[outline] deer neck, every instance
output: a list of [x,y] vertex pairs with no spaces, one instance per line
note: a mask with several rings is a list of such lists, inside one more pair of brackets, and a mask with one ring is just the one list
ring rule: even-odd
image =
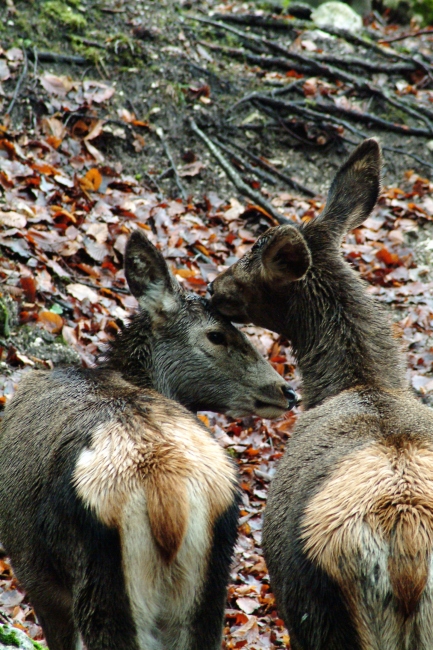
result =
[[115,339],[110,345],[102,365],[118,372],[128,381],[141,388],[152,388],[157,389],[155,375],[153,348],[152,343],[151,323],[144,319],[144,315],[138,315],[133,317],[128,325]]
[[282,332],[291,342],[303,379],[303,396],[305,407],[310,408],[343,391],[358,386],[389,390],[405,390],[407,386],[404,363],[397,342],[392,336],[386,316],[375,302],[366,292],[361,282],[347,265],[342,263],[341,273],[337,279],[334,273],[327,278],[326,269],[322,272],[313,269],[303,281],[298,283],[290,297],[284,327]]

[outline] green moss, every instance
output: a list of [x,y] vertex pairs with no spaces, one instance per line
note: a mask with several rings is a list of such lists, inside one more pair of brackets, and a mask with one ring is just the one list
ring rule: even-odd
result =
[[431,25],[433,22],[433,0],[423,0],[419,1],[415,0],[412,4],[413,13],[418,14],[422,17],[424,25]]
[[0,625],[0,642],[5,645],[8,646],[20,647],[20,642],[16,632],[11,629],[9,629],[4,625]]
[[127,68],[134,67],[143,67],[143,60],[146,56],[145,50],[143,44],[132,39],[129,35],[119,32],[110,37],[107,42],[107,50],[110,56],[111,61],[124,66]]
[[10,319],[8,310],[3,300],[0,297],[0,335],[5,336],[7,339],[10,335],[10,331],[9,320]]
[[88,46],[78,41],[74,41],[72,44],[73,51],[82,56],[95,65],[101,62],[103,58],[102,50],[98,48],[92,46]]
[[33,640],[32,639],[33,648],[34,646],[35,650],[47,650],[47,648],[38,642]]
[[79,31],[84,29],[87,23],[85,17],[78,13],[73,11],[71,6],[60,0],[48,0],[41,6],[41,15],[58,23],[74,31]]

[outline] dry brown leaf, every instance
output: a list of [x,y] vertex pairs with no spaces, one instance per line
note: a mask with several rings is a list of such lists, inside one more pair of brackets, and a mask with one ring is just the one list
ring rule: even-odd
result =
[[27,223],[27,219],[23,215],[19,213],[14,211],[10,211],[4,212],[0,210],[0,225],[21,229],[25,227]]
[[69,77],[65,76],[59,76],[46,72],[45,72],[39,78],[42,85],[48,93],[56,95],[60,97],[64,97],[74,88],[75,84]]
[[92,168],[87,171],[84,178],[87,180],[86,189],[91,189],[97,191],[101,185],[102,181],[102,176],[98,169]]
[[48,331],[53,334],[57,334],[61,332],[63,325],[63,319],[60,315],[50,311],[41,311],[38,316],[38,324]]

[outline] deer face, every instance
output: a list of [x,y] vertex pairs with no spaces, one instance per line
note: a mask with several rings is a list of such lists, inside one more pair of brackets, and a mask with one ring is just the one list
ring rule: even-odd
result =
[[227,317],[236,322],[251,322],[270,329],[275,329],[275,320],[281,307],[278,297],[284,300],[291,283],[301,279],[305,276],[311,264],[311,254],[304,239],[296,227],[289,225],[270,229],[260,237],[249,252],[240,260],[217,277],[208,288],[212,298],[212,305]]
[[[303,323],[297,318],[296,326],[301,329],[306,327],[306,319],[313,309],[326,309],[327,296],[332,295],[341,279],[342,260],[339,250],[342,237],[350,230],[360,225],[368,216],[376,203],[380,189],[380,177],[381,161],[380,148],[376,140],[370,139],[363,142],[352,154],[337,173],[331,185],[325,209],[317,218],[302,226],[286,225],[270,229],[261,236],[249,252],[231,267],[218,276],[209,287],[213,306],[232,320],[238,322],[250,322],[284,334],[291,339],[293,332],[289,321],[302,310],[305,315]],[[323,320],[323,314],[318,312],[317,321]]]
[[294,404],[296,396],[283,379],[249,342],[246,336],[235,327],[206,300],[183,290],[171,274],[161,254],[147,239],[141,231],[135,231],[128,242],[125,258],[125,272],[130,289],[140,303],[141,313],[135,318],[133,327],[137,342],[132,346],[134,355],[150,358],[152,385],[156,390],[194,410],[214,410],[238,417],[255,414],[268,418],[277,417]]

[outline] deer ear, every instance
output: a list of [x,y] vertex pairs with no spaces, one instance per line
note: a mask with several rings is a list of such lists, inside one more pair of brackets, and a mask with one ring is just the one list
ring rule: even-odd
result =
[[290,282],[301,279],[307,272],[311,264],[311,253],[304,238],[297,229],[289,225],[285,225],[272,229],[267,237],[266,232],[263,237],[265,241],[261,254],[262,272],[263,277],[268,281],[272,281],[282,283]]
[[126,245],[124,266],[126,279],[131,292],[136,298],[143,309],[152,315],[172,311],[177,308],[177,298],[181,290],[179,285],[171,274],[165,260],[160,252],[149,240],[141,230],[135,230],[131,235]]
[[381,175],[382,159],[380,146],[376,139],[368,139],[361,143],[353,152],[349,158],[338,171],[331,185],[326,205],[322,215],[316,220],[327,224],[336,236],[341,236],[345,233],[361,225],[371,212],[375,205],[381,189]]

